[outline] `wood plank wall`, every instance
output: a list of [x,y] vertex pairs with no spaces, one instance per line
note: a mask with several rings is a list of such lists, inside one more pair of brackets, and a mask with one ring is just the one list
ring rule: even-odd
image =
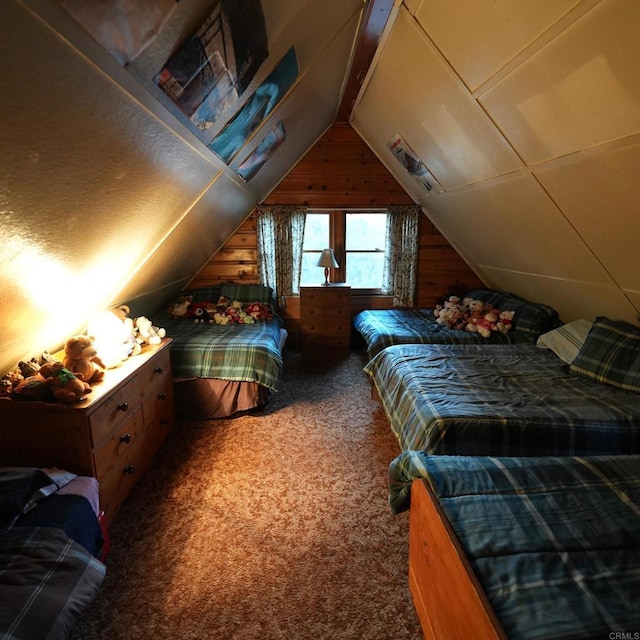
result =
[[[412,200],[349,124],[335,124],[308,152],[265,200],[263,204],[293,204],[304,203],[313,208],[379,208],[393,204],[413,204]],[[415,304],[419,308],[430,308],[452,287],[461,286],[470,288],[483,285],[481,281],[452,247],[425,216],[421,216],[419,232],[418,281]],[[257,265],[256,224],[253,212],[224,245],[192,280],[189,287],[199,287],[223,282],[258,283]],[[296,345],[299,320],[299,300],[291,299],[283,310],[292,345]],[[366,308],[388,308],[392,305],[389,297],[353,296],[352,303],[352,314]]]

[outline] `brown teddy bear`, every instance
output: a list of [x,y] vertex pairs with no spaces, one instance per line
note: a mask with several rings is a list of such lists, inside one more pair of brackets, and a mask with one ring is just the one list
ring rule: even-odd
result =
[[63,360],[63,366],[82,380],[88,383],[92,383],[97,382],[103,379],[105,366],[101,359],[98,357],[96,348],[93,345],[92,339],[88,336],[83,335],[79,335],[68,339],[65,344],[65,356]]
[[59,362],[48,362],[41,366],[37,375],[43,377],[45,385],[49,387],[54,396],[55,400],[67,403],[77,402],[84,399],[86,394],[92,391],[90,385],[76,376]]

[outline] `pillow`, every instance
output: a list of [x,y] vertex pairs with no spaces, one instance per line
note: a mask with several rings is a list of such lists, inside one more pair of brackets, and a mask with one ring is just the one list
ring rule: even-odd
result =
[[555,328],[560,324],[556,310],[544,304],[531,302],[509,292],[486,289],[475,289],[463,296],[481,300],[500,310],[508,310],[516,312],[510,329],[524,335],[533,341],[541,334]]
[[[273,302],[273,289],[267,286],[244,284],[223,284],[220,288],[220,295],[231,301],[236,300],[246,303],[258,302],[267,304]],[[217,300],[218,297],[209,299]]]
[[192,302],[202,302],[217,301],[222,293],[221,291],[222,287],[218,285],[213,285],[215,286],[203,287],[182,292],[180,296],[192,296]]
[[538,347],[551,349],[558,357],[568,364],[571,364],[577,355],[584,343],[592,325],[592,321],[584,319],[579,319],[543,334],[539,337],[536,343]]
[[640,328],[623,321],[611,320],[605,317],[597,317],[594,322],[585,342],[574,360],[570,365],[570,372],[591,378],[603,383],[627,390],[636,392],[640,391]]

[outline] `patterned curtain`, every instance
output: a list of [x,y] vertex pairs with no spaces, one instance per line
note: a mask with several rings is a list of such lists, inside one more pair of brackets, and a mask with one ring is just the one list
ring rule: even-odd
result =
[[418,247],[418,227],[420,207],[416,205],[392,206],[388,207],[385,259],[383,277],[383,293],[393,296],[393,307],[413,307],[416,278]]
[[273,288],[276,299],[282,302],[283,296],[297,294],[299,289],[302,261],[302,252],[307,206],[288,206],[274,205],[257,207],[257,254],[258,271],[262,284]]

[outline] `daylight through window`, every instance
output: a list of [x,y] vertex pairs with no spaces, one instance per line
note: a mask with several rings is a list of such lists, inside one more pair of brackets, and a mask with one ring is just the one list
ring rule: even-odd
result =
[[385,250],[387,216],[386,212],[374,211],[370,212],[356,211],[323,211],[307,213],[306,218],[303,251],[301,284],[321,284],[324,280],[323,270],[316,265],[322,249],[329,247],[333,248],[340,268],[332,272],[331,282],[347,282],[352,288],[379,291],[382,286]]

